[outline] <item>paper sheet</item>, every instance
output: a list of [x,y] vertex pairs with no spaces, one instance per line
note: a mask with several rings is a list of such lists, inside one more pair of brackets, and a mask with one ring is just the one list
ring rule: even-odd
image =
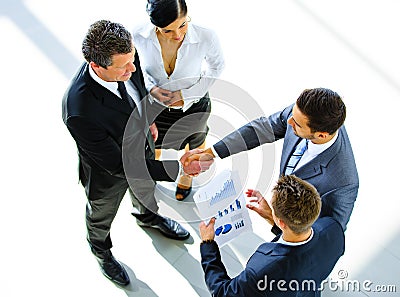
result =
[[242,189],[239,176],[237,172],[229,170],[224,170],[205,186],[199,189],[194,196],[194,200],[198,209],[201,219],[208,223],[212,217],[216,217],[215,228],[215,240],[220,247],[224,245],[242,233],[252,231],[252,226],[243,192],[240,190]]

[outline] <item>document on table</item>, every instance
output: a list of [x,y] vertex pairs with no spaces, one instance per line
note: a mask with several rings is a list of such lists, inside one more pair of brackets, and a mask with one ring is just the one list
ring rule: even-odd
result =
[[213,217],[216,217],[215,228],[215,240],[221,247],[242,233],[252,231],[252,226],[248,211],[240,180],[238,173],[227,169],[223,171],[216,176],[206,185],[198,190],[194,195],[194,200],[198,209],[201,219],[207,222]]

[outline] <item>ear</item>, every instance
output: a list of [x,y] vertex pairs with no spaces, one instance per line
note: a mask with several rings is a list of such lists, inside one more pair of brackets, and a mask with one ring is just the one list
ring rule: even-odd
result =
[[317,139],[324,141],[327,140],[330,136],[331,135],[327,132],[315,132],[314,135]]
[[100,68],[102,66],[100,66],[94,62],[93,61],[88,64],[93,68],[91,69],[96,70]]
[[106,80],[103,75],[104,68],[94,62],[90,62],[89,65],[93,70],[97,76],[104,80]]
[[284,222],[284,221],[280,219],[277,217],[276,216],[276,221],[275,221],[277,225],[282,231],[287,228],[287,226]]

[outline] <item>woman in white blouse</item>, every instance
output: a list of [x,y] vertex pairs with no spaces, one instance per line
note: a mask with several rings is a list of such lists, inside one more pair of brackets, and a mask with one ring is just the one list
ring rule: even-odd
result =
[[[140,56],[146,87],[158,104],[154,104],[155,122],[158,129],[158,138],[156,142],[156,158],[160,157],[160,149],[173,149],[178,150],[185,149],[204,148],[208,129],[207,122],[211,109],[211,104],[208,91],[215,78],[219,77],[224,67],[224,60],[217,36],[213,31],[190,23],[190,19],[187,14],[187,8],[185,0],[148,0],[147,9],[151,23],[138,28],[133,34],[135,46]],[[191,191],[192,177],[183,175],[179,180],[176,192],[176,199],[181,200],[185,199]]]

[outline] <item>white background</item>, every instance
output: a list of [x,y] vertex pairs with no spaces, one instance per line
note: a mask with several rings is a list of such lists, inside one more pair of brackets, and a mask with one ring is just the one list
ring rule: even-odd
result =
[[[1,170],[2,174],[1,193],[0,296],[208,296],[199,262],[197,227],[187,225],[194,239],[184,244],[174,242],[138,228],[129,214],[129,200],[124,201],[113,228],[114,253],[128,268],[133,284],[125,291],[116,287],[102,276],[86,244],[84,220],[85,197],[82,187],[78,184],[76,146],[61,120],[61,98],[74,72],[81,63],[81,42],[90,24],[103,18],[119,22],[130,28],[147,21],[144,0],[102,1],[0,0],[1,61],[0,87]],[[398,171],[399,165],[397,148],[400,81],[399,2],[394,0],[320,1],[259,0],[249,1],[219,0],[188,0],[189,13],[194,23],[210,27],[218,33],[226,60],[226,67],[221,78],[243,88],[262,108],[261,113],[269,114],[293,103],[304,88],[326,87],[337,91],[344,99],[348,112],[346,126],[352,142],[360,177],[359,196],[348,228],[346,252],[332,274],[341,269],[348,271],[350,279],[369,279],[378,284],[396,284],[399,292],[400,249]],[[257,221],[254,236],[243,239],[224,252],[224,259],[232,276],[239,272],[258,243],[272,238],[264,222]],[[236,127],[246,121],[226,115],[226,120]],[[224,117],[227,111],[216,104],[213,112]],[[365,293],[350,293],[349,296],[383,296],[383,294]],[[324,292],[324,296],[345,296],[339,292]],[[259,161],[255,156],[249,164],[255,168]],[[249,178],[248,188],[255,185]],[[279,142],[275,148],[279,158]]]

